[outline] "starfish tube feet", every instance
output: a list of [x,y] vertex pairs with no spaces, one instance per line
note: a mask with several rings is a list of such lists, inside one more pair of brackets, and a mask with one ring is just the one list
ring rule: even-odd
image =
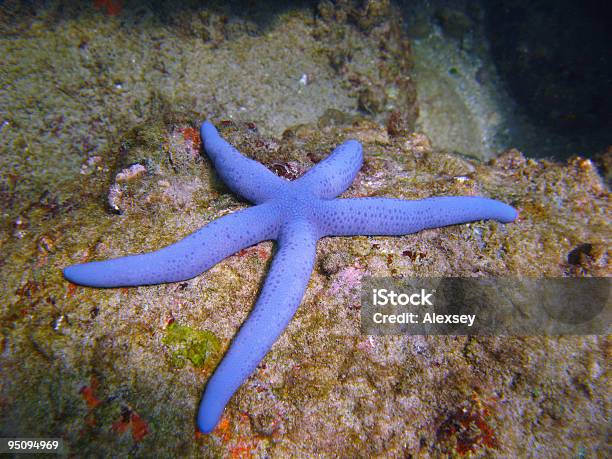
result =
[[200,404],[197,421],[199,430],[205,433],[211,432],[218,422],[227,403],[248,376],[252,373],[290,321],[300,303],[307,286],[314,264],[317,237],[316,232],[307,222],[298,220],[287,224],[281,232],[278,251],[275,256],[268,275],[259,297],[251,313],[238,332],[223,359],[208,382]]
[[173,244],[154,252],[74,265],[64,268],[63,273],[65,278],[76,284],[95,287],[113,287],[145,285],[180,281],[189,279],[210,268],[221,260],[243,248],[262,241],[276,238],[279,227],[279,207],[273,203],[267,203],[262,205],[249,208],[221,217],[181,240]]

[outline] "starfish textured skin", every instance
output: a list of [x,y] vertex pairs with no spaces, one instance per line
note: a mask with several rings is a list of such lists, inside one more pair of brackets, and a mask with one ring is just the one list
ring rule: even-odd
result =
[[200,431],[207,433],[214,429],[231,397],[255,369],[292,318],[305,292],[314,265],[317,239],[327,236],[379,235],[403,235],[430,228],[490,219],[506,223],[514,221],[517,215],[514,208],[499,201],[478,197],[438,197],[412,201],[387,198],[334,199],[349,187],[363,163],[362,145],[354,140],[348,140],[336,148],[331,155],[294,181],[288,181],[275,175],[263,165],[244,156],[222,138],[211,122],[205,121],[201,127],[201,136],[205,150],[212,161],[218,174],[232,191],[257,205],[222,217],[181,240],[155,252],[69,266],[63,272],[66,279],[77,284],[95,287],[113,287],[145,285],[186,280],[199,274],[235,252],[264,240],[277,240],[278,247],[264,285],[253,309],[233,340],[227,352],[207,383],[200,405],[197,420]]

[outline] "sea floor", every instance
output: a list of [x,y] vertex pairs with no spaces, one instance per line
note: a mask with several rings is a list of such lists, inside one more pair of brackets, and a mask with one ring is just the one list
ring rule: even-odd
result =
[[[437,26],[424,21],[417,37],[394,20],[388,2],[319,2],[315,8],[299,5],[239,8],[219,2],[203,10],[197,2],[7,2],[0,4],[0,277],[4,280],[0,292],[0,436],[62,437],[73,455],[226,457],[509,456],[606,456],[609,416],[610,335],[549,337],[365,336],[359,332],[359,288],[362,276],[610,276],[610,194],[604,179],[590,159],[542,160],[509,147],[531,149],[534,144],[516,144],[511,134],[512,118],[483,54],[469,55],[470,41],[444,41]],[[382,196],[410,199],[439,195],[482,195],[505,201],[520,210],[516,223],[475,222],[396,238],[329,238],[320,242],[313,278],[297,315],[272,350],[231,401],[217,430],[210,436],[196,432],[195,415],[203,387],[254,302],[275,249],[269,241],[239,252],[200,276],[182,283],[123,289],[87,289],[66,282],[60,270],[68,264],[154,250],[175,241],[212,220],[247,206],[222,185],[200,147],[198,123],[210,117],[237,148],[287,178],[309,169],[344,139],[355,138],[364,143],[365,165],[345,197]]]

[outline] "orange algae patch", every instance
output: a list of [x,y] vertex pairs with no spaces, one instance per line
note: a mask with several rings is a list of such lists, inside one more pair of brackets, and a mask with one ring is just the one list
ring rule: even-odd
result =
[[195,146],[199,146],[201,142],[201,138],[199,132],[195,129],[191,127],[188,127],[181,130],[181,131],[185,140],[185,141],[189,141]]
[[148,425],[139,415],[132,411],[131,417],[132,429],[132,438],[137,442],[141,441],[148,433],[149,431]]
[[118,421],[113,423],[111,427],[113,431],[121,435],[131,428],[131,435],[134,441],[138,442],[142,441],[149,432],[148,424],[135,412],[128,409],[121,415],[121,419]]
[[76,292],[78,288],[78,286],[77,285],[70,282],[68,282],[67,291],[67,297],[69,298],[73,296]]
[[265,247],[253,246],[255,247],[251,247],[243,249],[242,249],[238,252],[238,256],[242,258],[242,257],[247,256],[252,254],[256,254],[260,260],[267,260],[270,254],[266,248]]
[[216,435],[220,437],[223,442],[227,442],[230,440],[231,436],[230,424],[229,420],[224,416],[215,428],[213,432]]
[[94,0],[94,6],[99,10],[105,10],[106,14],[110,16],[114,16],[119,14],[122,10],[123,6],[123,0]]
[[489,408],[481,402],[477,394],[472,395],[472,403],[467,406],[462,407],[451,413],[443,422],[439,428],[437,434],[437,438],[443,450],[449,453],[448,448],[461,457],[476,452],[476,450],[482,448],[497,449],[499,446],[495,431],[489,424],[490,412]]
[[247,414],[241,412],[236,422],[242,426],[236,426],[236,431],[234,431],[233,426],[228,417],[223,416],[212,433],[217,436],[226,447],[229,454],[225,456],[234,459],[245,459],[253,457],[253,454],[262,438],[258,436],[253,437],[242,435],[238,432],[250,422]]
[[256,442],[250,442],[242,440],[239,440],[236,445],[230,448],[230,457],[237,459],[249,458],[253,457],[253,451],[257,446]]
[[98,385],[98,379],[92,376],[90,384],[91,385],[81,388],[80,392],[87,405],[89,409],[93,409],[102,403],[94,394],[95,391]]
[[[111,430],[116,433],[122,434],[131,429],[131,436],[135,442],[140,442],[149,432],[149,428],[148,423],[144,420],[134,411],[128,407],[123,406],[120,419],[111,425]],[[90,384],[80,389],[80,392],[88,407],[89,411],[85,418],[85,426],[94,427],[97,423],[94,409],[104,402],[95,396],[95,392],[98,388],[99,382],[95,376],[92,376]],[[83,430],[80,434],[84,434],[87,430]]]
[[121,434],[126,432],[130,425],[129,420],[125,420],[122,415],[122,419],[112,424],[111,429],[115,432]]

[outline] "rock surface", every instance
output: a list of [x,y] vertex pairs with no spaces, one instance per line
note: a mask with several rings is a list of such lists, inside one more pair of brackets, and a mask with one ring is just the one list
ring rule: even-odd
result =
[[[347,128],[325,123],[298,125],[277,138],[261,135],[254,124],[215,120],[225,138],[244,153],[280,173],[303,173],[344,139],[356,138],[364,144],[365,165],[344,197],[382,196],[411,199],[442,195],[483,195],[505,201],[520,210],[520,220],[510,225],[482,222],[424,231],[401,237],[328,238],[319,242],[315,270],[297,315],[254,374],[238,391],[213,435],[196,434],[194,418],[204,385],[256,298],[274,250],[269,241],[234,254],[205,273],[186,282],[126,289],[94,289],[78,287],[63,280],[60,269],[68,264],[157,249],[176,240],[212,220],[246,206],[225,188],[200,150],[199,134],[187,115],[165,114],[131,130],[75,177],[62,199],[47,193],[1,228],[1,364],[0,399],[3,407],[0,422],[3,435],[61,436],[77,455],[102,454],[149,456],[260,457],[335,455],[342,457],[472,455],[524,456],[543,451],[556,456],[593,456],[605,454],[609,407],[610,336],[511,337],[362,336],[359,331],[360,281],[363,276],[610,276],[610,193],[591,161],[576,157],[563,164],[527,159],[513,149],[488,164],[432,150],[428,139],[422,135],[391,132],[369,121],[356,119]],[[126,170],[139,171],[127,180],[116,180]]]

